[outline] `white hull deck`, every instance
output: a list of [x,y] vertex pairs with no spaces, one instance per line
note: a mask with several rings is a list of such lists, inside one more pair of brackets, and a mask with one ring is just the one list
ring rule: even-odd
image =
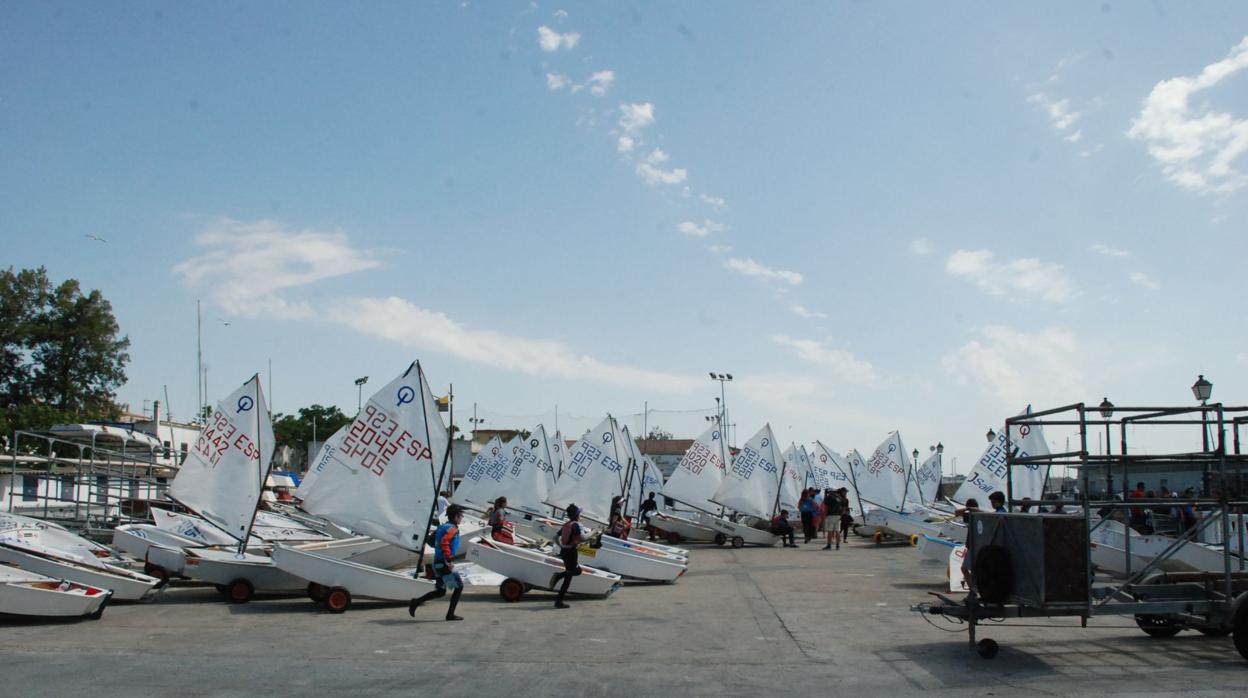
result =
[[0,565],[0,614],[34,617],[66,618],[85,617],[96,619],[100,617],[112,594],[109,590],[45,576]]
[[604,543],[600,548],[593,548],[586,544],[579,546],[580,557],[595,567],[627,578],[645,581],[674,582],[687,571],[687,562],[682,562],[663,556],[637,552]]
[[97,588],[112,591],[112,599],[132,601],[142,600],[155,593],[162,580],[118,567],[98,562],[91,564],[62,555],[50,549],[27,545],[11,541],[0,541],[0,562],[8,563],[27,571],[57,579],[62,579]]
[[689,555],[688,549],[663,545],[641,539],[630,538],[626,540],[605,535],[601,538],[604,546],[611,546],[648,554],[658,555],[672,561],[687,564]]
[[[241,556],[236,551],[210,548],[184,549],[185,561],[181,574],[192,579],[214,584],[227,599],[234,603],[245,603],[250,601],[256,591],[279,592],[292,592],[306,589],[307,581],[279,569],[270,556],[245,551]],[[149,561],[154,559],[157,548],[153,547],[149,554]]]
[[198,541],[163,530],[151,524],[126,524],[116,527],[113,531],[112,546],[137,560],[147,561],[149,549],[154,545],[169,548],[195,547],[203,544]]
[[716,531],[709,526],[697,521],[678,515],[667,512],[658,512],[651,518],[651,525],[663,533],[669,543],[678,543],[686,541],[695,542],[713,542],[716,538]]
[[352,598],[367,598],[390,601],[409,601],[434,589],[434,582],[406,574],[360,564],[352,561],[333,558],[303,548],[279,545],[273,549],[273,560],[277,567],[293,577],[306,580],[314,586],[305,584],[310,597],[325,602],[330,611],[343,612],[350,606]]
[[779,536],[766,531],[755,528],[744,523],[718,518],[713,518],[708,521],[716,533],[723,536],[722,542],[720,538],[716,538],[717,543],[728,542],[735,548],[739,548],[745,545],[774,546],[781,540]]
[[[500,590],[508,600],[518,600],[526,586],[554,591],[554,577],[565,570],[561,559],[536,550],[522,548],[479,537],[474,537],[466,541],[467,559],[507,578]],[[621,576],[581,564],[582,574],[574,577],[569,587],[569,592],[586,595],[608,596],[620,587]],[[520,592],[511,597],[507,593],[508,587],[515,589],[511,582],[521,585]]]
[[[916,546],[923,535],[939,536],[947,520],[950,515],[921,510],[913,512],[898,512],[882,509],[876,509],[867,513],[864,518],[867,526],[874,527],[875,533],[904,540],[912,546]],[[875,542],[881,542],[878,537]]]
[[[1167,536],[1139,534],[1119,521],[1103,521],[1092,531],[1090,537],[1092,562],[1097,568],[1114,575],[1122,576],[1127,574],[1126,549],[1126,535],[1130,530],[1131,563],[1130,567],[1132,572],[1138,571],[1152,561],[1174,542],[1175,538]],[[1190,542],[1177,549],[1173,555],[1156,566],[1158,570],[1169,572],[1182,572],[1197,571],[1220,572],[1224,571],[1224,558],[1221,546]],[[1238,569],[1239,557],[1232,552],[1231,569]]]

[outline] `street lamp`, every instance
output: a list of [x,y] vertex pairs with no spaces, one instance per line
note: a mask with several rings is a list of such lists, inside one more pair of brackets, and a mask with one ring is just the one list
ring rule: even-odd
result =
[[939,442],[938,443],[935,447],[935,450],[937,454],[943,454],[944,448],[943,443]]
[[[1202,445],[1202,451],[1206,453],[1209,451],[1209,443],[1206,406],[1212,391],[1212,383],[1204,378],[1202,373],[1191,387],[1194,397],[1201,403]],[[1210,467],[1208,463],[1204,466],[1203,481],[1203,496],[1209,496],[1210,486]]]
[[362,408],[362,386],[368,382],[368,376],[364,376],[356,379],[354,383],[357,387],[357,414]]
[[1099,413],[1105,421],[1105,439],[1104,454],[1106,458],[1105,466],[1107,497],[1112,498],[1113,494],[1113,480],[1111,466],[1108,459],[1110,451],[1110,425],[1109,421],[1112,417],[1114,410],[1114,405],[1105,397],[1098,407]]
[[986,435],[986,441],[990,444],[994,443],[997,437],[996,432],[991,428],[987,431]]
[[721,388],[721,397],[719,405],[720,409],[720,424],[727,424],[727,419],[726,414],[727,410],[726,405],[726,397],[724,383],[734,380],[732,374],[728,373],[723,373],[709,372],[711,379],[720,382]]
[[912,455],[914,462],[917,463],[919,455],[919,452],[917,448],[913,450]]

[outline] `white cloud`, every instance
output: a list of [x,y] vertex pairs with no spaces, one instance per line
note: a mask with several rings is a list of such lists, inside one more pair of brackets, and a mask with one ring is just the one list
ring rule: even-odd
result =
[[760,278],[766,281],[778,281],[792,285],[800,285],[803,280],[802,274],[796,272],[772,268],[756,262],[750,258],[741,259],[737,258],[730,258],[722,265],[727,269],[746,276]]
[[569,16],[567,12],[562,9],[554,11],[553,16],[558,19],[565,19]]
[[734,249],[731,245],[710,245],[706,248],[714,254],[720,254],[730,252]]
[[660,149],[656,148],[641,162],[636,167],[636,172],[643,180],[652,185],[657,184],[675,185],[685,182],[687,178],[687,170],[682,168],[663,169],[660,165],[667,162],[670,158],[668,154]]
[[1248,180],[1243,173],[1233,167],[1234,162],[1248,150],[1248,120],[1235,118],[1231,113],[1215,111],[1204,102],[1193,112],[1190,103],[1193,98],[1248,67],[1248,37],[1246,37],[1222,60],[1207,66],[1195,77],[1176,77],[1157,83],[1145,100],[1142,110],[1126,134],[1147,143],[1149,153],[1160,163],[1167,178],[1182,187],[1200,193],[1226,194],[1242,187]]
[[699,194],[699,200],[711,206],[717,210],[724,208],[726,204],[725,199],[718,197],[705,194]]
[[404,299],[389,296],[385,298],[363,298],[338,302],[327,311],[330,319],[363,334],[391,341],[417,350],[443,352],[471,362],[529,375],[593,381],[659,392],[685,394],[702,387],[705,379],[698,380],[686,375],[667,373],[608,363],[582,354],[558,341],[511,336],[491,330],[468,328],[439,312],[422,308]]
[[875,368],[869,363],[856,358],[851,352],[831,347],[824,343],[808,339],[799,339],[784,335],[775,335],[770,338],[773,343],[790,350],[800,358],[829,370],[838,382],[868,387],[879,384],[879,375]]
[[1042,92],[1035,92],[1027,98],[1027,102],[1037,106],[1046,113],[1053,128],[1063,132],[1081,118],[1081,114],[1071,110],[1069,99],[1054,100]]
[[266,314],[287,318],[301,318],[312,315],[312,309],[304,303],[287,301],[278,294],[282,291],[300,287],[322,280],[382,266],[379,255],[372,251],[352,247],[346,234],[340,231],[296,230],[270,220],[246,222],[223,218],[213,222],[195,237],[194,244],[202,252],[172,267],[188,286],[205,290],[210,300],[229,313],[249,317]]
[[627,134],[634,134],[655,122],[655,106],[651,103],[642,103],[638,104],[621,104],[619,108],[621,115],[618,126]]
[[678,231],[683,234],[695,237],[705,237],[713,233],[724,231],[724,225],[708,219],[701,224],[691,221],[680,222],[677,226]]
[[1126,257],[1130,255],[1129,251],[1113,247],[1100,243],[1095,243],[1089,246],[1090,250],[1099,254],[1112,257]]
[[570,81],[567,77],[559,74],[547,73],[546,78],[548,89],[552,91],[556,91],[568,86]]
[[618,137],[617,144],[617,152],[622,153],[627,153],[631,152],[635,149],[636,143],[634,139],[628,136],[622,136],[624,135]]
[[789,306],[790,311],[802,318],[807,319],[825,319],[829,316],[825,313],[811,310],[800,304],[796,303],[791,303]]
[[574,48],[580,40],[580,34],[575,32],[560,33],[544,25],[538,28],[538,43],[542,50],[546,52],[554,52],[560,50],[561,48],[570,49]]
[[1076,131],[1064,137],[1063,139],[1068,142],[1074,143],[1078,142],[1082,139],[1083,133],[1082,129],[1077,129]]
[[1080,157],[1087,158],[1100,152],[1103,148],[1103,144],[1098,144],[1094,147],[1089,149],[1082,150],[1078,153]]
[[926,256],[932,252],[932,246],[930,242],[927,238],[920,238],[910,242],[909,248],[912,253],[919,256]]
[[591,94],[601,97],[605,95],[614,82],[615,78],[614,72],[610,70],[594,72],[590,77],[587,83]]
[[992,252],[988,250],[958,250],[947,259],[946,269],[949,274],[971,281],[984,291],[992,295],[1005,296],[1013,300],[1026,297],[1057,303],[1067,302],[1079,296],[1079,292],[1060,264],[1043,262],[1034,258],[1023,258],[1001,263],[994,261]]
[[975,386],[979,391],[996,399],[1003,408],[1012,409],[1024,404],[1059,405],[1076,401],[1087,393],[1081,368],[1082,354],[1074,335],[1066,329],[1049,328],[1030,334],[1005,326],[989,326],[975,330],[978,337],[942,359],[943,368],[961,384]]
[[1135,271],[1129,273],[1128,277],[1131,282],[1142,287],[1152,290],[1159,290],[1161,285],[1143,272]]

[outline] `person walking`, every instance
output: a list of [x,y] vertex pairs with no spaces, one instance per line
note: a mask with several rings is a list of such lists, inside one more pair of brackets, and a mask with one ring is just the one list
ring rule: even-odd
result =
[[448,505],[446,513],[447,522],[440,525],[436,530],[434,536],[435,555],[434,560],[435,590],[410,601],[408,609],[409,615],[414,618],[416,609],[428,601],[445,596],[448,588],[453,591],[445,619],[449,621],[459,621],[464,619],[454,613],[463,590],[463,580],[455,570],[451,560],[458,551],[459,543],[458,526],[462,518],[463,510],[459,505]]
[[811,490],[807,489],[802,491],[798,504],[800,519],[804,537],[804,544],[808,543],[815,538],[816,534],[813,521],[814,517],[814,503]]
[[648,535],[650,541],[655,541],[655,530],[651,522],[652,517],[658,509],[658,505],[655,496],[655,492],[650,492],[646,500],[642,502],[639,509],[640,513],[641,523]]
[[579,564],[579,558],[578,547],[584,538],[579,522],[580,510],[575,504],[569,504],[565,511],[569,519],[559,530],[556,537],[560,550],[560,557],[564,565],[564,572],[555,575],[551,584],[557,583],[562,578],[562,583],[558,591],[555,608],[565,609],[569,607],[564,601],[573,578],[582,573]]
[[840,500],[842,512],[840,516],[840,539],[847,543],[849,534],[852,528],[854,521],[853,513],[851,512],[847,488],[843,487],[836,491],[837,499]]
[[837,492],[828,489],[823,498],[824,515],[822,529],[826,535],[826,543],[822,550],[831,550],[834,544],[836,549],[840,548],[841,515],[843,511],[841,500]]

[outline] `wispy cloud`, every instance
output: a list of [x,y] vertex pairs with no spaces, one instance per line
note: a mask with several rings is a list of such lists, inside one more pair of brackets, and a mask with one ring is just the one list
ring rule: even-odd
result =
[[685,221],[678,224],[677,229],[680,233],[694,237],[705,237],[713,233],[724,231],[724,225],[708,219],[699,224],[692,221]]
[[569,78],[563,75],[550,73],[546,73],[546,80],[548,89],[552,91],[557,91],[566,87],[570,84]]
[[791,303],[788,309],[796,315],[805,319],[826,319],[828,315],[822,312],[811,310],[798,303]]
[[561,49],[571,49],[575,47],[581,38],[580,34],[575,32],[560,33],[544,25],[538,28],[538,43],[541,49],[546,52],[555,52]]
[[804,279],[800,273],[786,270],[772,268],[757,262],[750,258],[730,258],[724,262],[723,267],[727,269],[749,277],[759,278],[768,282],[776,281],[792,285],[800,285]]
[[711,206],[717,210],[723,209],[726,205],[726,202],[724,198],[703,194],[699,194],[699,200]]
[[1035,333],[1028,333],[1004,326],[994,325],[973,330],[977,337],[942,359],[943,369],[961,384],[974,386],[983,393],[996,399],[1000,405],[1008,409],[1016,409],[1019,404],[1067,404],[1087,394],[1084,385],[1081,348],[1072,332],[1058,328],[1048,328]]
[[1089,246],[1090,251],[1106,256],[1119,258],[1126,257],[1130,255],[1129,251],[1109,246],[1102,243],[1094,243]]
[[1167,178],[1181,187],[1203,194],[1226,194],[1242,187],[1248,180],[1233,164],[1248,150],[1248,121],[1226,112],[1219,112],[1204,104],[1193,110],[1190,103],[1194,98],[1248,67],[1248,37],[1245,37],[1224,59],[1206,66],[1195,77],[1176,77],[1158,82],[1145,101],[1141,112],[1127,132],[1128,137],[1146,142],[1150,154],[1160,163]]
[[1128,276],[1129,280],[1135,284],[1150,290],[1159,290],[1161,285],[1143,272],[1137,271],[1131,271]]
[[194,244],[201,252],[174,266],[173,270],[188,286],[205,291],[210,299],[228,313],[248,317],[269,314],[284,318],[304,318],[314,314],[309,304],[282,298],[282,292],[322,280],[382,266],[380,255],[372,250],[353,248],[344,232],[291,228],[270,219],[246,222],[221,217],[212,222],[194,238]]
[[995,261],[992,251],[984,249],[975,251],[957,250],[947,259],[946,269],[949,274],[973,282],[982,290],[991,295],[1004,296],[1013,300],[1032,298],[1057,303],[1065,303],[1081,295],[1060,264],[1043,262],[1034,258],[1025,258],[1001,262]]
[[635,103],[631,104],[620,104],[619,109],[620,113],[619,126],[626,134],[634,134],[655,122],[655,108],[653,103]]
[[636,165],[636,172],[647,184],[656,185],[654,184],[674,185],[684,183],[687,178],[687,170],[683,168],[676,168],[666,169],[662,167],[670,158],[667,153],[660,149],[656,148]]
[[800,358],[828,370],[838,382],[869,387],[879,383],[879,375],[873,365],[856,357],[849,351],[832,347],[824,343],[809,339],[794,338],[787,335],[780,334],[771,336],[771,341],[776,345],[787,348]]
[[1058,131],[1064,131],[1078,121],[1082,116],[1079,112],[1072,110],[1069,99],[1053,99],[1043,92],[1038,91],[1028,96],[1027,101],[1044,111],[1048,117],[1051,126]]
[[706,248],[714,254],[721,254],[733,251],[733,246],[729,245],[710,245]]
[[919,238],[912,241],[909,246],[911,253],[920,256],[926,256],[932,252],[932,246],[930,242],[927,238]]
[[613,71],[609,70],[604,70],[593,73],[588,80],[586,84],[591,94],[599,97],[604,96],[615,81],[615,75]]

